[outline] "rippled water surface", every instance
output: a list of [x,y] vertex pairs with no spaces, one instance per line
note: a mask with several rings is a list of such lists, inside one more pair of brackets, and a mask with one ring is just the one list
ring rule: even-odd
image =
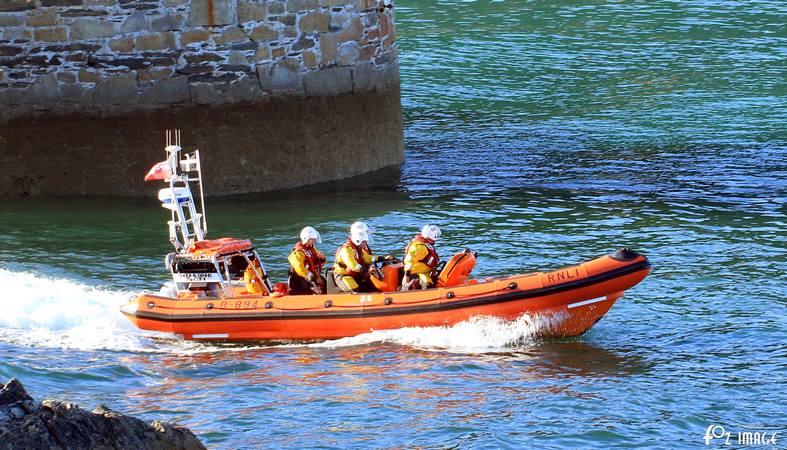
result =
[[524,316],[514,323],[482,318],[450,328],[394,330],[310,345],[224,346],[183,342],[171,336],[140,333],[119,314],[116,307],[137,291],[156,288],[166,277],[161,258],[169,250],[163,212],[154,199],[0,199],[0,380],[18,376],[34,396],[67,399],[91,408],[99,403],[143,418],[176,421],[191,428],[211,447],[373,448],[700,447],[708,425],[718,424],[733,432],[759,426],[787,433],[787,316],[787,168],[786,9],[782,1],[694,2],[479,2],[399,0],[396,5],[406,125],[406,165],[352,181],[245,199],[209,199],[210,235],[251,237],[275,278],[284,278],[287,252],[303,224],[312,224],[323,233],[323,249],[332,254],[352,220],[363,219],[374,225],[377,251],[395,254],[425,221],[438,223],[444,231],[439,249],[444,256],[467,247],[479,251],[478,276],[519,273],[577,263],[626,245],[644,252],[655,265],[650,277],[629,292],[590,332],[576,339],[543,341],[532,337],[541,319]]

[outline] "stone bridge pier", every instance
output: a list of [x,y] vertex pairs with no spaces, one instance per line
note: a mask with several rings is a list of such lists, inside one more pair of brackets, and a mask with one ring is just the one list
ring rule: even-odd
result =
[[41,195],[145,195],[157,188],[141,181],[149,166],[164,158],[164,129],[181,128],[185,149],[201,149],[207,194],[223,195],[281,189],[353,176],[403,162],[403,132],[393,3],[388,0],[0,0],[0,196]]

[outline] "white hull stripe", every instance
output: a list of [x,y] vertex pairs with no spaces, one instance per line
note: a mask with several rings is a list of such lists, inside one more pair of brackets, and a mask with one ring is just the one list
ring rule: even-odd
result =
[[570,304],[566,307],[569,309],[573,308],[587,305],[603,301],[607,299],[606,297],[598,297],[600,298],[596,298],[583,301],[575,303]]
[[194,339],[202,339],[221,338],[228,338],[230,334],[226,333],[220,333],[218,334],[196,334],[192,335],[193,340]]

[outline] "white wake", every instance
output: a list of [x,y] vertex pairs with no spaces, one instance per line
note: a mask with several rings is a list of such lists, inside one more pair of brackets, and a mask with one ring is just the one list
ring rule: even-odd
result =
[[[138,329],[119,312],[119,308],[134,292],[95,287],[67,279],[47,277],[27,272],[16,272],[0,268],[0,284],[3,288],[3,294],[0,298],[0,342],[14,345],[82,350],[101,350],[187,354],[211,352],[242,351],[267,347],[262,345],[252,347],[219,345],[203,342],[183,341],[171,334],[146,332]],[[330,348],[387,343],[420,348],[464,352],[485,352],[509,349],[534,342],[541,331],[556,324],[563,317],[523,315],[513,322],[491,317],[476,317],[452,326],[440,327],[419,327],[374,331],[352,337],[312,344],[293,344],[288,346]]]
[[352,337],[312,344],[311,347],[339,347],[380,343],[390,343],[430,350],[455,351],[465,353],[504,351],[535,343],[542,332],[559,324],[564,318],[558,315],[532,316],[525,314],[513,321],[507,321],[499,318],[486,316],[475,317],[451,326],[435,327],[413,327],[389,330],[378,330]]

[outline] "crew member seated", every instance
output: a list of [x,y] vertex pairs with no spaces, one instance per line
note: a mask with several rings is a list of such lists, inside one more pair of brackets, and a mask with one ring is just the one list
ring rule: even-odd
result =
[[337,251],[333,267],[334,279],[338,288],[344,292],[356,294],[360,291],[373,291],[374,287],[369,280],[370,272],[374,270],[372,264],[384,258],[374,257],[367,243],[370,239],[369,228],[361,222],[356,222],[351,228],[350,237]]
[[321,243],[321,238],[319,232],[314,228],[310,226],[305,226],[300,233],[300,241],[295,244],[288,258],[291,267],[289,271],[289,279],[288,281],[290,294],[298,295],[307,294],[325,294],[326,286],[325,280],[320,274],[322,267],[326,261],[325,256],[316,248],[315,243]]
[[408,244],[404,253],[404,275],[402,283],[402,290],[419,289],[426,289],[434,286],[436,277],[435,269],[439,263],[439,257],[434,247],[435,241],[442,235],[439,227],[435,225],[427,224],[422,229],[421,233],[413,238]]
[[266,287],[259,275],[264,277],[264,273],[259,262],[255,259],[252,259],[251,262],[244,271],[243,279],[246,291],[251,294],[258,294],[267,295]]

